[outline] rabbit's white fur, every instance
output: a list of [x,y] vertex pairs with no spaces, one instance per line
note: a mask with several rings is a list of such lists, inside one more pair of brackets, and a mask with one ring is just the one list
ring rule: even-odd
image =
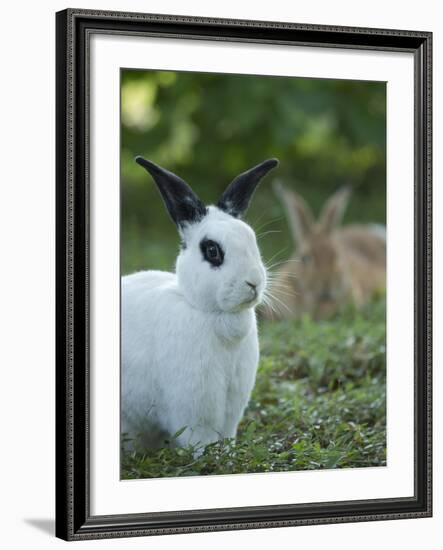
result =
[[[261,260],[254,232],[247,224],[211,205],[201,221],[184,225],[180,230],[185,244],[178,256],[175,273],[156,271],[146,271],[123,277],[122,283],[122,431],[132,439],[140,437],[141,444],[147,447],[162,446],[178,432],[185,428],[171,443],[181,446],[191,444],[201,448],[210,443],[225,437],[234,437],[254,384],[259,354],[256,320],[254,306],[261,300],[266,284],[266,272]],[[216,240],[223,248],[225,255],[223,266],[215,268],[203,260],[199,245],[203,238]],[[248,282],[256,285],[256,295],[251,287]]]

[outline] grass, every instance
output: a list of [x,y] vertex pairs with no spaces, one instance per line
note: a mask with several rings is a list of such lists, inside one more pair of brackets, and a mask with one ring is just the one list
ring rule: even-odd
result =
[[331,321],[316,322],[308,318],[290,322],[260,322],[260,336],[261,356],[256,382],[249,405],[239,427],[236,441],[224,440],[207,446],[202,455],[196,460],[192,448],[166,448],[158,450],[140,450],[122,454],[122,479],[223,474],[382,466],[386,465],[385,335],[385,297],[379,297],[359,312],[349,308]]

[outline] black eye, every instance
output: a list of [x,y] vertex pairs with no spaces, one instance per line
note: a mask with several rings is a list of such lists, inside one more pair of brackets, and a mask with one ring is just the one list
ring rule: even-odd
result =
[[203,256],[205,260],[215,267],[220,266],[223,262],[224,257],[224,253],[219,244],[214,241],[204,239],[206,240],[201,241],[200,246]]

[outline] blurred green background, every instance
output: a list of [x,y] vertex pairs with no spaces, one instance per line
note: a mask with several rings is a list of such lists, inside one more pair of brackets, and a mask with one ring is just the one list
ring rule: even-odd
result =
[[176,173],[188,182],[207,205],[216,202],[223,190],[236,175],[269,157],[278,157],[281,166],[265,180],[254,197],[247,219],[256,229],[266,224],[266,230],[282,231],[269,234],[259,242],[264,258],[268,259],[278,253],[278,260],[289,257],[293,246],[281,206],[271,190],[270,179],[277,177],[300,193],[317,213],[329,195],[343,184],[353,185],[354,193],[344,221],[385,222],[386,194],[386,83],[376,82],[136,70],[121,70],[121,112],[122,274],[149,268],[172,270],[178,249],[178,236],[150,176],[134,162],[134,157],[139,154]]

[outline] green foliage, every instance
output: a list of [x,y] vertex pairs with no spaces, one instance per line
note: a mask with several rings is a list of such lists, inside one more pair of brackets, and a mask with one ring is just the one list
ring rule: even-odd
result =
[[199,458],[194,458],[194,448],[166,448],[158,450],[140,450],[122,455],[122,478],[127,479],[154,477],[261,472],[379,466],[386,465],[385,338],[385,299],[381,295],[360,312],[350,308],[331,321],[316,322],[308,318],[302,320],[276,323],[261,321],[260,326],[261,358],[253,394],[238,432],[237,441],[226,440],[209,445]]
[[355,191],[345,220],[385,223],[386,123],[386,83],[376,82],[157,71],[123,70],[122,75],[122,151],[121,164],[122,186],[122,267],[124,273],[146,268],[171,269],[177,250],[176,232],[166,213],[156,189],[149,176],[133,161],[138,153],[175,172],[188,181],[205,202],[214,203],[227,185],[237,174],[269,157],[279,157],[281,167],[259,187],[249,213],[249,220],[259,225],[275,219],[271,229],[282,232],[270,234],[261,246],[266,258],[282,248],[288,256],[291,244],[282,208],[271,189],[270,179],[277,176],[304,196],[317,212],[328,196],[341,185],[351,184]]

